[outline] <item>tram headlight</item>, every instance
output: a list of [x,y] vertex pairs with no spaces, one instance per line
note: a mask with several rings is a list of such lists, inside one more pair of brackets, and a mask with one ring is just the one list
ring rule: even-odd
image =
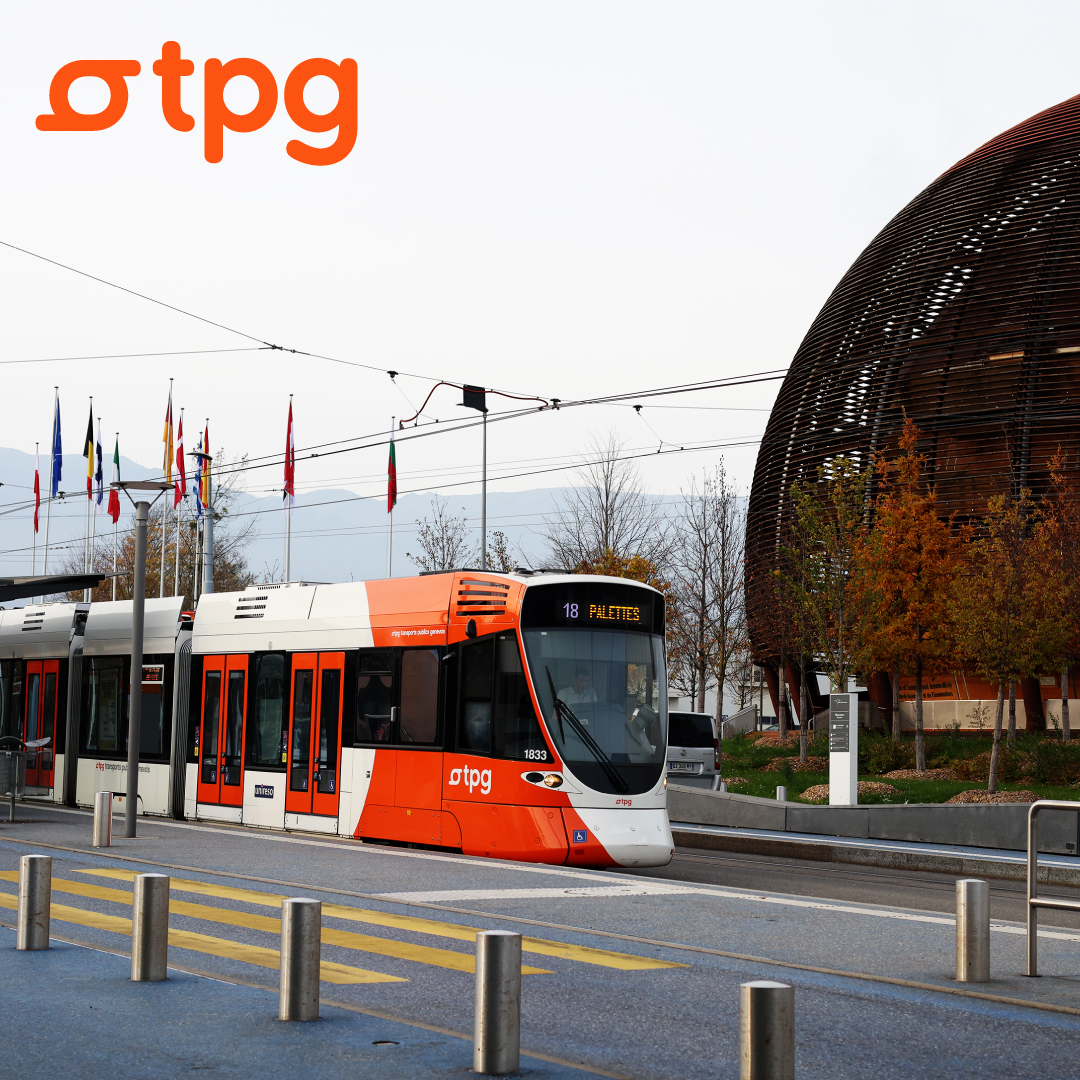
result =
[[563,777],[553,773],[549,773],[544,778],[544,784],[550,788],[557,788],[563,785]]

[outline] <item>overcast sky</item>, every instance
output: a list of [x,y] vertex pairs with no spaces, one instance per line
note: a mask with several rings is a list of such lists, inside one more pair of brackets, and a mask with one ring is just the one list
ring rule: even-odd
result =
[[[289,392],[295,395],[298,448],[375,433],[418,407],[433,383],[400,375],[394,387],[384,369],[565,399],[783,368],[833,286],[878,229],[942,171],[996,133],[1076,93],[1080,8],[1076,3],[846,3],[428,2],[369,0],[359,3],[61,3],[6,6],[0,73],[3,214],[0,238],[272,343],[374,366],[378,371],[266,352],[0,366],[0,444],[29,451],[49,444],[53,386],[60,384],[66,452],[78,452],[91,393],[106,432],[119,431],[123,454],[148,465],[157,463],[169,376],[189,432],[209,416],[213,447],[256,456],[281,452]],[[251,347],[250,340],[118,292],[6,248],[0,248],[0,360]],[[284,145],[299,134],[282,106],[262,131],[227,135],[221,164],[203,158],[202,70],[205,60],[248,56],[268,64],[282,88],[292,67],[311,56],[359,63],[359,132],[354,151],[340,164],[318,168],[291,160]],[[580,408],[490,426],[490,459],[496,476],[566,461],[611,427],[632,447],[753,440],[761,433],[777,384],[661,399],[637,414],[627,406]],[[74,59],[138,59],[126,116],[107,132],[42,132],[35,128],[56,69]],[[400,444],[403,489],[477,477],[478,431]],[[299,462],[300,484],[382,490],[387,452],[381,448]],[[153,62],[171,38],[197,66],[182,92],[196,129],[182,134],[164,123]],[[652,491],[670,493],[719,458],[712,450],[645,459],[642,473]],[[108,98],[103,83],[84,79],[71,90],[75,106],[93,112]],[[748,486],[757,449],[752,443],[726,452],[735,479]],[[426,415],[447,420],[463,415],[454,391],[438,389]],[[504,490],[563,485],[570,473],[507,479]],[[255,102],[251,85],[236,79],[226,99],[239,112]],[[255,493],[281,486],[279,466],[248,476]],[[328,109],[334,94],[313,82],[307,102]],[[1,477],[11,493],[32,478]]]

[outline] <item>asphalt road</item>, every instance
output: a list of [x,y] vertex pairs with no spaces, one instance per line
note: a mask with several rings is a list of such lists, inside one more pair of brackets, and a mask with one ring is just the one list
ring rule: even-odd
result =
[[[780,979],[796,988],[797,1076],[807,1078],[1080,1077],[1080,932],[1050,926],[1039,942],[1044,979],[1023,979],[1024,933],[1008,916],[1017,899],[1011,886],[995,890],[991,984],[961,988],[952,978],[954,931],[947,879],[914,875],[681,850],[669,868],[630,874],[519,864],[316,837],[140,819],[140,836],[105,850],[90,848],[91,815],[34,806],[32,822],[0,823],[0,922],[13,922],[18,857],[36,851],[53,857],[53,933],[86,947],[58,943],[48,956],[14,952],[11,931],[0,931],[0,979],[5,987],[4,1040],[20,1052],[0,1056],[0,1078],[55,1073],[85,1077],[202,1075],[333,1078],[356,1072],[375,1077],[466,1075],[471,1059],[473,935],[477,929],[513,929],[525,935],[521,1043],[534,1077],[710,1078],[738,1076],[738,984],[756,978]],[[312,895],[324,901],[323,980],[324,1020],[303,1030],[275,1023],[279,901],[289,895]],[[132,877],[151,870],[172,876],[170,981],[149,988],[128,982],[123,954],[129,949]]]
[[[955,875],[922,871],[908,871],[678,847],[670,866],[641,873],[673,881],[708,884],[746,889],[761,889],[798,896],[825,898],[856,903],[897,905],[932,912],[955,914]],[[1024,882],[990,879],[991,918],[1021,922],[1025,919],[1026,889]],[[1042,910],[1039,924],[1080,929],[1080,912]],[[1060,886],[1039,886],[1039,896],[1080,900],[1080,889]]]

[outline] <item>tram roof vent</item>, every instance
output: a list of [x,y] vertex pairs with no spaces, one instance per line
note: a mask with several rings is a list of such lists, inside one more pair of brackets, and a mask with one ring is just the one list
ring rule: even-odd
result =
[[457,594],[456,616],[485,615],[505,615],[506,600],[509,590],[509,583],[467,578],[462,578],[459,583],[460,587]]
[[22,632],[32,631],[41,629],[43,625],[45,614],[44,610],[27,610],[24,615],[22,627],[21,628]]
[[264,619],[267,595],[262,595],[244,595],[237,602],[234,619]]

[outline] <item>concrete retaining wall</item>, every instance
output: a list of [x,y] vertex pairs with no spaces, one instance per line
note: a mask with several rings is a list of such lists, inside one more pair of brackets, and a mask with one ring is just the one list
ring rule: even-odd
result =
[[[685,787],[668,784],[668,812],[670,821],[786,832],[1025,851],[1027,844],[1027,821],[1029,804],[915,804],[844,807],[816,806]],[[1046,853],[1076,855],[1080,849],[1080,802],[1076,811],[1043,811],[1039,817],[1039,850]]]

